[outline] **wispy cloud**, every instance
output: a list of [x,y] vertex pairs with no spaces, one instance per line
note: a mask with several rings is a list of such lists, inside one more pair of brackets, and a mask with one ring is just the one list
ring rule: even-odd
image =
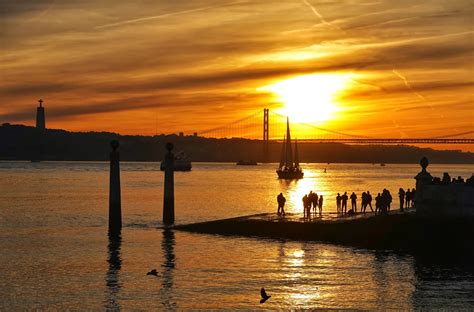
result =
[[[414,89],[407,79],[407,78],[397,71],[398,70],[393,69],[392,72],[403,81],[407,88],[417,96],[420,100],[425,101],[426,101],[426,98]],[[430,108],[433,109],[433,108],[430,104]]]
[[244,3],[244,1],[235,1],[227,3],[224,4],[214,5],[179,11],[144,17],[132,19],[125,20],[117,22],[111,23],[106,24],[94,27],[97,29],[109,28],[133,24],[166,18],[193,13],[197,13],[203,11],[234,5]]
[[335,27],[333,28],[341,29],[336,25],[334,25],[326,21],[324,18],[312,4],[307,0],[302,0],[305,5],[309,7],[316,17],[318,17],[318,18],[321,23],[330,27]]

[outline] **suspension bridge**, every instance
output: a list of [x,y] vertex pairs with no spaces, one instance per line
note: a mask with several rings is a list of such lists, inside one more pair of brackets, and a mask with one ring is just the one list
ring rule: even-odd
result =
[[[290,119],[292,135],[298,138],[298,142],[340,143],[361,144],[474,144],[474,131],[469,131],[440,135],[434,137],[429,135],[421,137],[409,138],[381,138],[357,135],[325,128],[319,127],[309,123],[293,122]],[[272,141],[282,141],[286,128],[286,119],[287,117],[268,109],[264,109],[244,118],[200,132],[200,136],[211,138],[232,138],[255,139],[261,139],[265,142]]]

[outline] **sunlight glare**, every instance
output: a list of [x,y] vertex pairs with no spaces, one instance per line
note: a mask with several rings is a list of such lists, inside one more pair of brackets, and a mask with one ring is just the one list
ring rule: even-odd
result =
[[277,82],[273,84],[257,89],[259,91],[269,91],[275,95],[277,100],[283,104],[282,108],[275,111],[282,115],[289,116],[293,122],[322,122],[332,119],[334,114],[338,111],[337,100],[337,96],[347,87],[347,83],[350,78],[350,74],[314,74],[300,76]]

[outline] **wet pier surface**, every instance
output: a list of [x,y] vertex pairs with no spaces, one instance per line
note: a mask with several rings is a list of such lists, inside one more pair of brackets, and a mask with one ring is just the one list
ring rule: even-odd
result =
[[[230,220],[234,219],[235,221],[254,220],[259,220],[265,222],[289,222],[312,223],[320,223],[343,222],[355,220],[366,219],[378,216],[374,212],[370,212],[362,213],[358,212],[352,215],[336,213],[335,212],[327,213],[321,213],[323,214],[315,213],[311,214],[310,218],[305,218],[303,213],[288,213],[284,216],[279,216],[275,213],[266,213],[246,216],[229,219]],[[402,212],[398,209],[394,210],[382,215],[385,216],[389,215],[412,214],[416,212],[416,210],[412,208],[411,209],[407,209]]]
[[235,235],[240,236],[315,241],[345,245],[362,248],[375,249],[413,251],[428,250],[437,252],[448,249],[454,249],[473,254],[474,248],[472,241],[474,234],[474,220],[465,218],[451,219],[429,219],[418,217],[413,208],[401,212],[397,209],[385,214],[377,215],[371,212],[363,214],[359,213],[350,216],[333,213],[314,214],[308,219],[303,217],[303,214],[286,214],[286,216],[279,216],[275,213],[267,213],[177,226],[173,227],[177,230],[199,233],[223,235]]

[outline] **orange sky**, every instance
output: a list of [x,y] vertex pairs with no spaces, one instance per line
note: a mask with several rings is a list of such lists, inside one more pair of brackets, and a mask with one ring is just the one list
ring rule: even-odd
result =
[[[374,137],[431,137],[474,130],[473,80],[474,52],[473,20],[474,8],[471,1],[454,0],[420,1],[413,0],[321,1],[310,0],[276,1],[259,0],[245,1],[176,0],[170,1],[75,1],[69,0],[55,1],[27,0],[19,2],[0,0],[3,11],[1,29],[0,122],[33,124],[37,99],[44,98],[47,111],[47,127],[86,131],[111,131],[126,134],[148,134],[178,132],[199,132],[250,115],[267,107],[275,111],[283,109],[285,104],[281,96],[265,86],[304,75],[318,75],[318,83],[298,93],[313,96],[317,106],[325,88],[320,81],[332,76],[347,77],[344,87],[333,95],[335,109],[327,120],[314,120],[315,125],[343,132]],[[308,112],[318,112],[320,107],[308,107]]]

